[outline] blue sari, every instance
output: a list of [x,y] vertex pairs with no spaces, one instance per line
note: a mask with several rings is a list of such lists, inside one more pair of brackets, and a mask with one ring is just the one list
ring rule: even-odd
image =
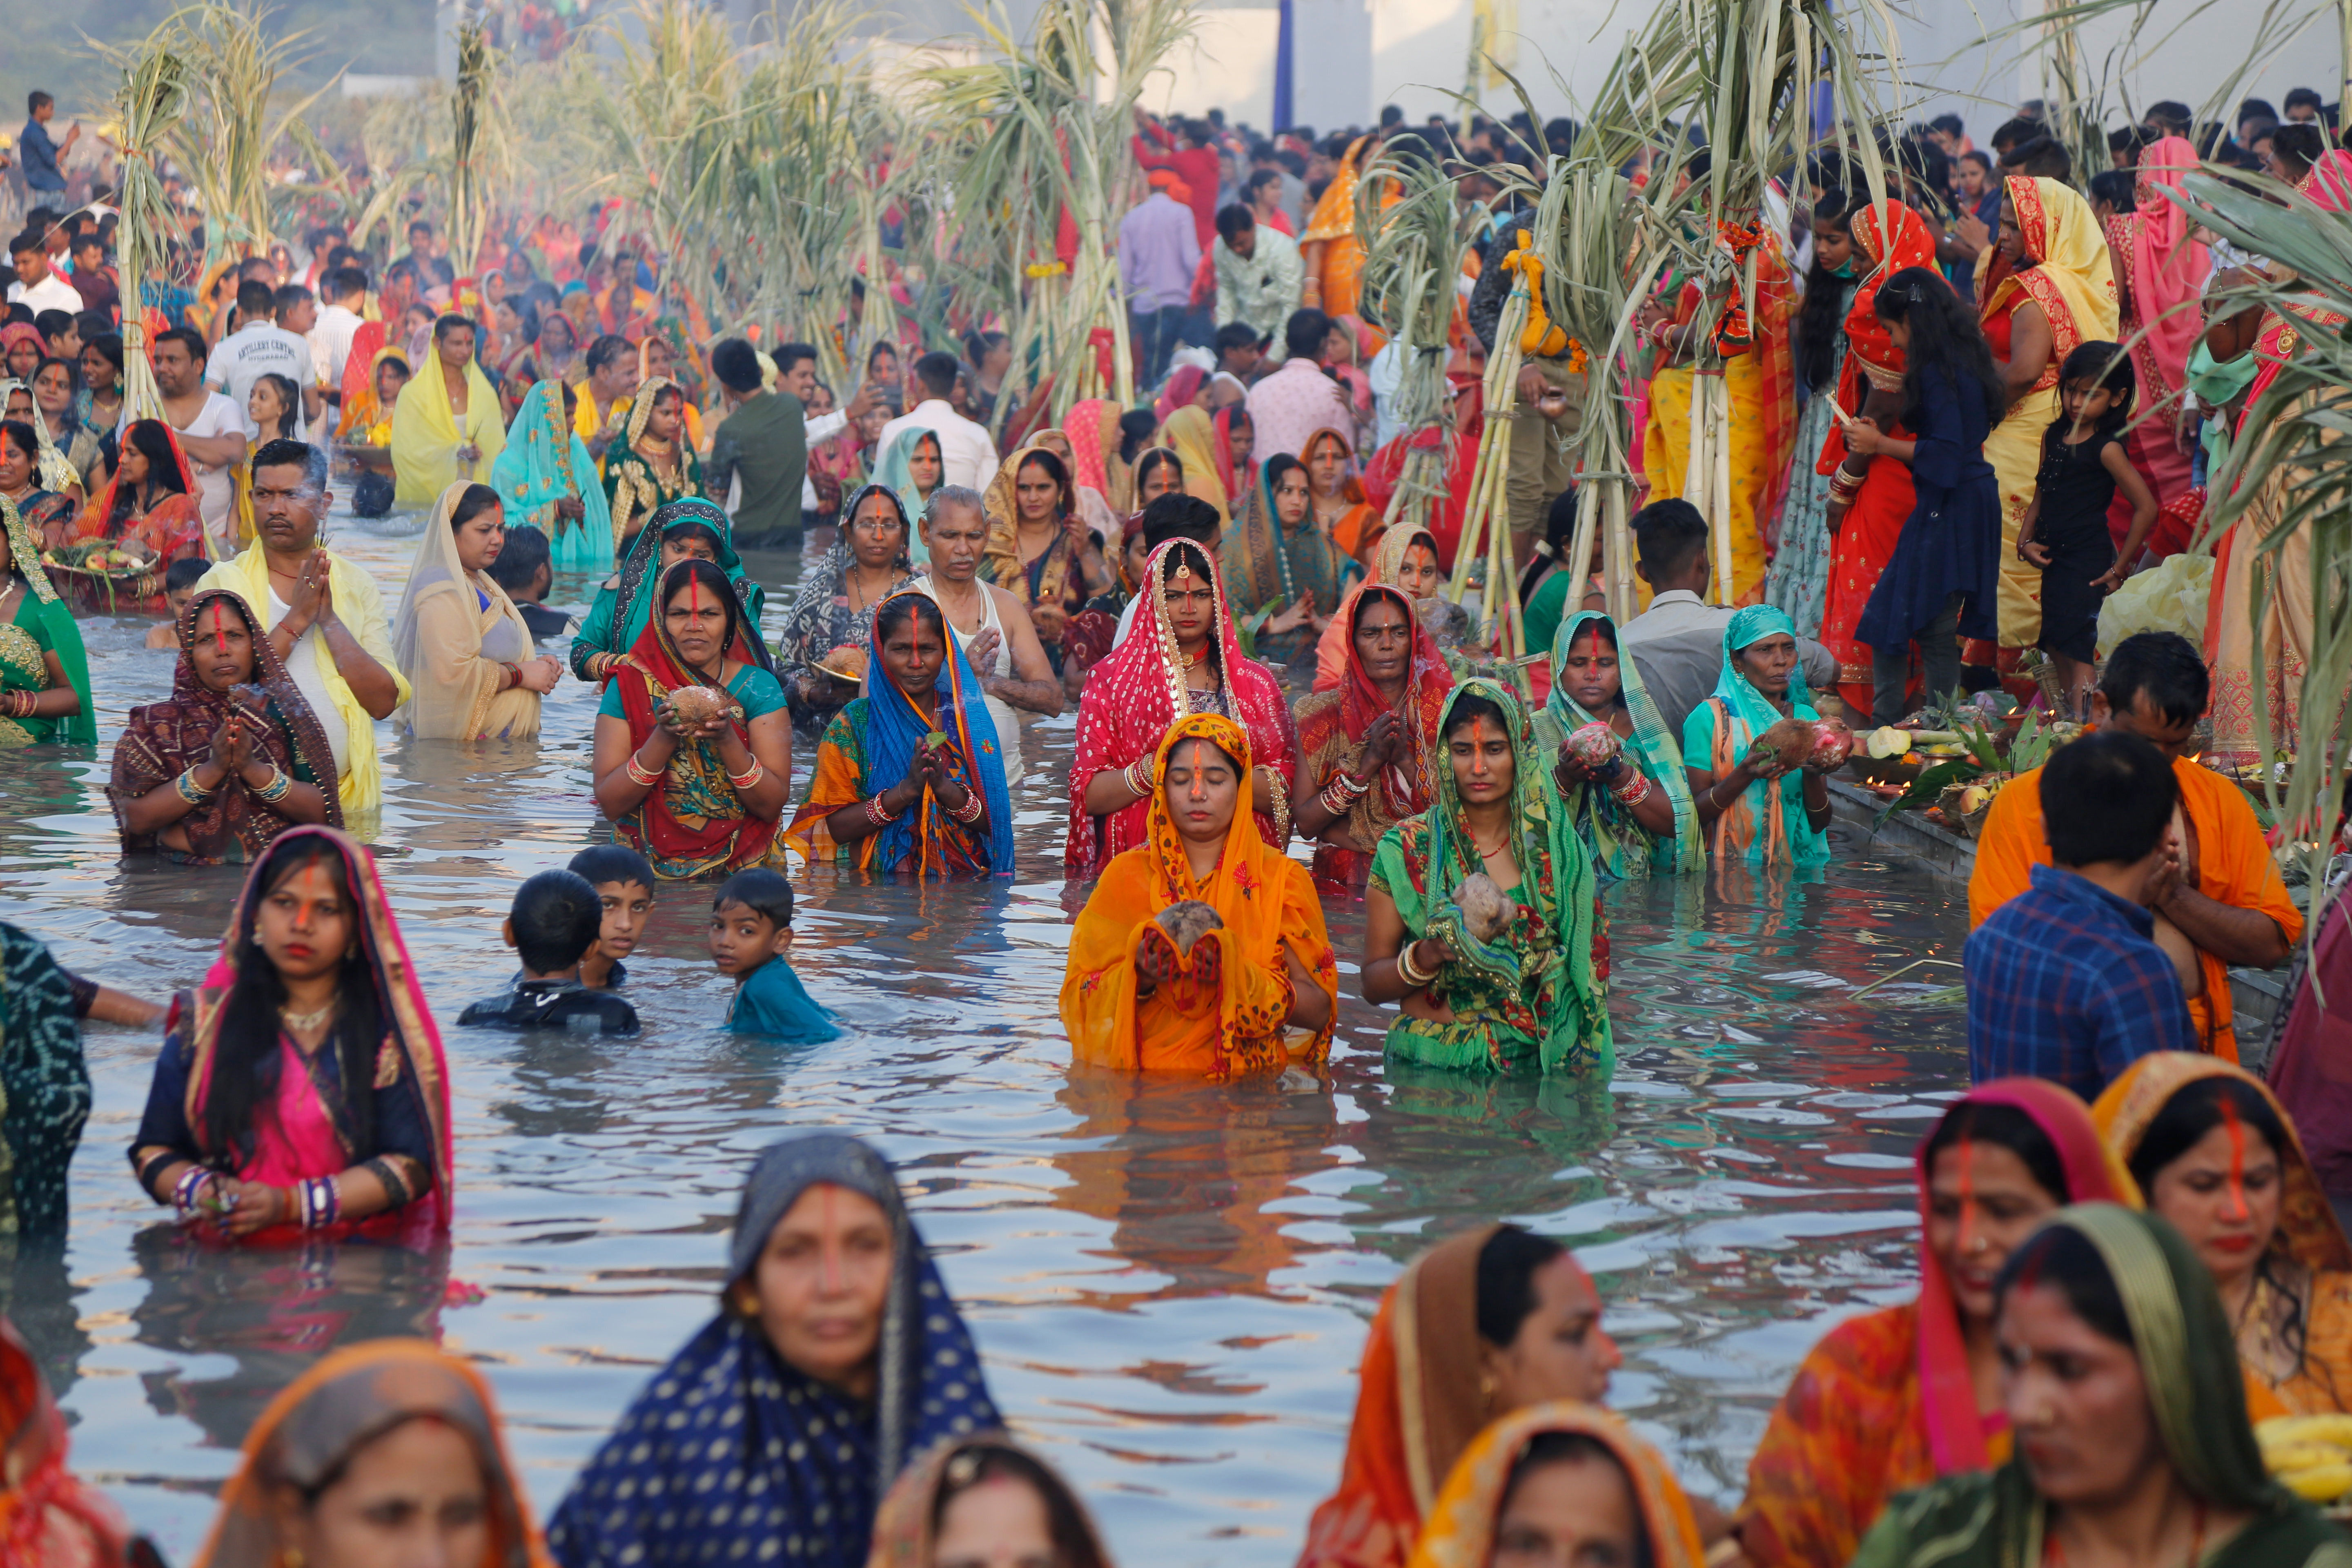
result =
[[764,1151],[748,1178],[730,1246],[729,1289],[752,1272],[775,1225],[811,1185],[828,1183],[861,1194],[880,1206],[893,1231],[892,1271],[877,1351],[877,1383],[871,1405],[795,1369],[772,1350],[758,1322],[723,1298],[720,1311],[652,1380],[559,1505],[547,1531],[548,1548],[562,1568],[663,1568],[789,1561],[819,1568],[865,1568],[879,1500],[910,1462],[935,1444],[1001,1426],[974,1344],[907,1210],[891,1166],[860,1141],[835,1131],[793,1135]]

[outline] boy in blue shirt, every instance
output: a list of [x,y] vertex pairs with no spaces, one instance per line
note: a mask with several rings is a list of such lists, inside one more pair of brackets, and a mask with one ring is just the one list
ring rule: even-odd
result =
[[807,994],[785,957],[792,942],[793,891],[787,879],[772,869],[754,868],[738,872],[719,888],[714,900],[710,926],[710,951],[719,970],[737,981],[739,988],[725,1022],[729,1029],[793,1043],[819,1043],[839,1036],[830,1015]]

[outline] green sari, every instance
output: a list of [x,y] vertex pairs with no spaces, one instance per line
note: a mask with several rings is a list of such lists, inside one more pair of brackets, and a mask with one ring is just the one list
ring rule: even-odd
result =
[[[2352,1568],[2352,1541],[2267,1475],[2247,1411],[2235,1338],[2209,1271],[2174,1229],[2157,1217],[2109,1204],[2064,1208],[2046,1223],[2074,1229],[2098,1250],[2122,1299],[2165,1454],[2189,1491],[2207,1503],[2254,1515],[2238,1533],[2200,1558],[2197,1568]],[[2016,1457],[1997,1471],[1952,1475],[1894,1499],[1854,1555],[1853,1568],[2038,1568],[2044,1563],[2050,1506],[2036,1493],[2026,1462]]]
[[[1601,784],[1580,784],[1561,794],[1570,821],[1601,876],[1618,879],[1701,869],[1705,858],[1681,752],[1647,693],[1635,661],[1620,649],[1622,700],[1633,722],[1634,734],[1622,740],[1624,755],[1666,796],[1674,809],[1675,832],[1671,838],[1653,836]],[[1559,626],[1551,645],[1553,681],[1546,706],[1534,719],[1538,742],[1546,763],[1571,731],[1602,720],[1569,698],[1559,677],[1576,636],[1588,623],[1602,623],[1615,638],[1615,623],[1601,611],[1579,611]]]
[[1522,875],[1515,917],[1491,942],[1480,942],[1466,930],[1452,894],[1464,879],[1484,868],[1466,824],[1451,767],[1441,752],[1432,766],[1435,800],[1429,811],[1388,829],[1375,851],[1369,881],[1393,900],[1411,941],[1435,936],[1466,956],[1448,961],[1426,994],[1454,1010],[1453,1022],[1436,1023],[1400,1014],[1387,1034],[1390,1059],[1460,1069],[1581,1074],[1606,1079],[1613,1068],[1613,1046],[1606,1000],[1605,959],[1596,965],[1595,944],[1604,944],[1591,861],[1569,822],[1536,750],[1532,728],[1517,696],[1491,679],[1473,676],[1449,696],[1437,731],[1444,736],[1455,705],[1467,694],[1495,702],[1512,729],[1515,773],[1511,803],[1514,853]]
[[1310,625],[1276,634],[1259,630],[1256,623],[1309,593],[1317,614],[1328,616],[1338,611],[1345,568],[1350,563],[1310,513],[1295,531],[1286,530],[1276,512],[1270,485],[1262,472],[1236,521],[1226,529],[1219,550],[1218,571],[1227,588],[1232,614],[1237,623],[1246,623],[1255,658],[1280,669],[1322,635]]
[[570,647],[570,660],[574,675],[584,681],[596,679],[589,671],[589,660],[598,653],[619,655],[631,651],[648,623],[657,578],[660,544],[668,528],[692,522],[708,528],[718,537],[717,563],[734,586],[754,644],[765,654],[764,639],[758,636],[765,604],[763,586],[747,577],[732,542],[731,520],[718,504],[697,497],[664,505],[637,533],[616,574],[601,586]]
[[14,617],[0,627],[0,691],[49,689],[46,654],[54,654],[79,700],[79,711],[68,717],[0,718],[0,751],[50,742],[94,745],[98,734],[84,645],[69,608],[59,597],[40,563],[39,549],[31,531],[12,502],[0,496],[0,524],[5,524],[9,556],[8,568],[26,584]]

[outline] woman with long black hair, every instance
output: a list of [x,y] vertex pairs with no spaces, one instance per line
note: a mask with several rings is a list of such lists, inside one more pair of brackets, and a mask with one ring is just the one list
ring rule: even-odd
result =
[[1766,601],[1787,614],[1802,637],[1820,636],[1831,564],[1832,535],[1828,523],[1832,478],[1818,472],[1818,460],[1834,421],[1833,407],[1848,348],[1843,326],[1869,259],[1857,260],[1852,227],[1852,204],[1845,193],[1832,188],[1822,191],[1811,212],[1812,259],[1794,333],[1794,361],[1801,411],[1776,552],[1766,581]]
[[1846,446],[1856,454],[1888,457],[1912,468],[1916,500],[1895,547],[1857,624],[1856,637],[1873,649],[1874,716],[1884,723],[1902,710],[1912,642],[1918,643],[1926,690],[1932,696],[1955,690],[1960,679],[1958,638],[1995,637],[1995,596],[2001,537],[2000,498],[1993,469],[1984,458],[1984,441],[2007,407],[2007,392],[1977,316],[1935,270],[1917,266],[1901,270],[1878,289],[1874,310],[1905,356],[1901,427],[1914,434],[1908,441],[1887,437],[1865,415],[1846,425]]

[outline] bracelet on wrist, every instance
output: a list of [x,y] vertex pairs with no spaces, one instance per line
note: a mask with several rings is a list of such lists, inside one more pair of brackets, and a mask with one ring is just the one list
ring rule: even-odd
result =
[[649,790],[660,782],[661,774],[646,769],[640,764],[637,753],[634,752],[625,758],[625,766],[628,777],[634,783]]
[[985,808],[985,801],[978,789],[967,787],[966,801],[962,806],[950,809],[948,815],[950,819],[964,826],[971,826],[979,820]]
[[754,756],[748,771],[740,774],[730,773],[727,775],[730,786],[739,792],[749,790],[757,786],[764,776],[764,765]]
[[896,822],[901,814],[888,810],[884,804],[884,795],[877,794],[864,801],[864,811],[869,826],[878,829]]

